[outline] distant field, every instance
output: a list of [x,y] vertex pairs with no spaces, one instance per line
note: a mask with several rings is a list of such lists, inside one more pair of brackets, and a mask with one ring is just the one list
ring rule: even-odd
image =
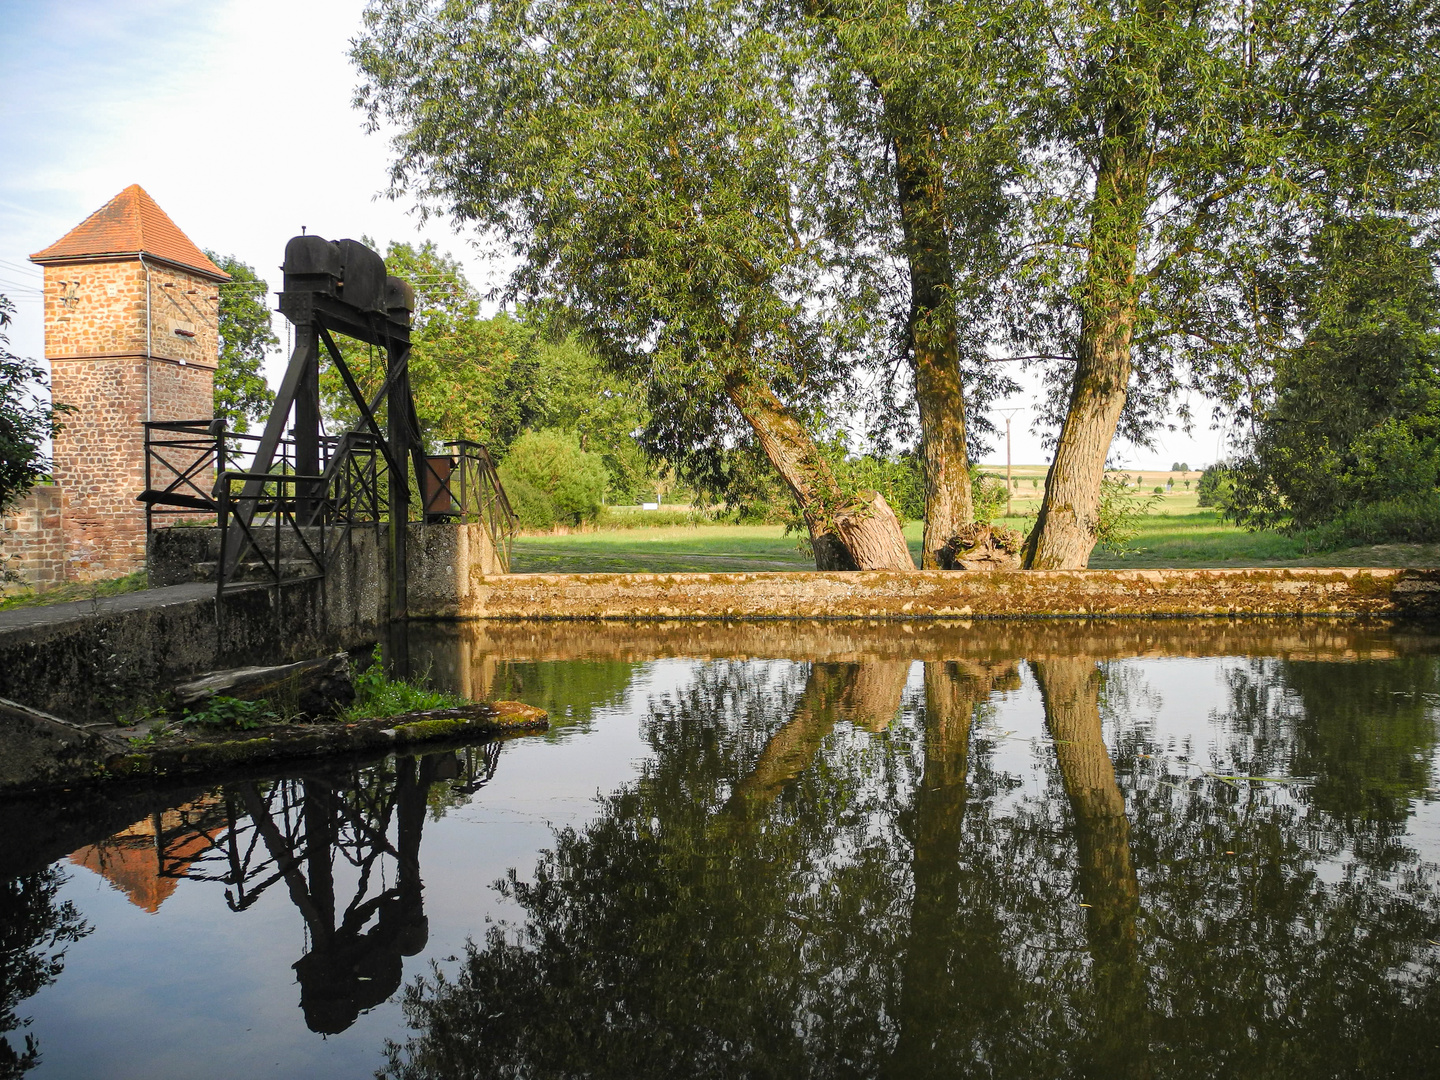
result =
[[[512,567],[515,572],[667,572],[813,569],[813,562],[799,552],[795,536],[785,537],[780,526],[704,525],[589,532],[555,536],[525,536],[516,539]],[[1262,566],[1440,566],[1440,545],[1388,545],[1351,549],[1319,556],[1304,556],[1296,540],[1273,533],[1252,533],[1219,521],[1213,510],[1198,508],[1194,492],[1168,495],[1144,520],[1128,554],[1119,555],[1097,550],[1088,564],[1094,568],[1233,567]],[[1024,533],[1031,526],[1039,498],[1014,499],[1012,516],[1002,522]],[[912,556],[919,562],[921,525],[913,521],[905,529]]]

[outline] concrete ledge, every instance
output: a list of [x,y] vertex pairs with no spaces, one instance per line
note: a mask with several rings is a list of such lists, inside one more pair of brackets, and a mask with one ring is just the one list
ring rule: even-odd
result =
[[935,571],[835,573],[543,574],[474,575],[466,595],[411,606],[411,617],[501,619],[881,619],[1295,615],[1393,616],[1434,614],[1440,607],[1440,570],[1289,568],[1261,569],[1027,571],[980,573]]

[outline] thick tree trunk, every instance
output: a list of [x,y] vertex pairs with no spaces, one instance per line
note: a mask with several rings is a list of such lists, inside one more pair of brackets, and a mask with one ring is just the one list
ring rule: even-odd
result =
[[947,661],[925,663],[924,768],[914,801],[913,893],[896,1016],[899,1037],[882,1075],[895,1078],[954,1077],[973,1064],[973,1048],[987,1020],[1015,1005],[1014,976],[999,945],[1005,938],[994,908],[961,895],[966,876],[962,863],[963,826],[967,800],[968,745],[976,703],[985,701],[998,682],[1014,675],[1013,663],[997,670]]
[[[726,382],[726,394],[755,432],[764,453],[794,495],[806,519],[817,566],[819,570],[854,570],[860,566],[837,527],[835,517],[841,510],[841,494],[831,470],[803,425],[763,381],[745,372],[737,372]],[[891,511],[887,520],[877,517],[874,524],[861,531],[869,544],[887,530],[894,534],[887,542],[907,549],[898,522]],[[906,550],[905,567],[914,569]]]
[[789,721],[771,736],[751,771],[736,784],[729,803],[730,810],[744,817],[752,817],[765,811],[785,787],[808,767],[839,719],[841,703],[852,691],[860,672],[860,665],[849,663],[813,663],[811,667],[804,692]]
[[1145,1054],[1148,1008],[1137,926],[1140,892],[1129,846],[1129,832],[1124,801],[1104,739],[1098,703],[1101,675],[1095,662],[1085,659],[1038,662],[1035,669],[1067,799],[1072,811],[1079,859],[1078,888],[1085,904],[1088,946],[1091,954],[1095,1017],[1088,1043],[1076,1055],[1082,1059],[1081,1075],[1146,1076],[1149,1071]]
[[835,515],[836,530],[858,570],[913,570],[914,566],[898,518],[879,492],[863,491],[858,494],[862,504],[856,509],[843,511]]
[[915,387],[921,427],[920,452],[926,500],[921,566],[924,570],[942,568],[941,552],[947,540],[974,519],[965,430],[965,409],[958,354],[958,340],[953,299],[954,279],[944,203],[944,180],[934,161],[931,134],[900,108],[887,107],[895,153],[900,215],[911,285],[910,333],[913,350]]
[[869,660],[856,665],[856,670],[843,693],[840,706],[841,716],[853,724],[877,733],[886,729],[899,713],[904,690],[909,678],[910,666],[909,661]]
[[1148,202],[1149,155],[1145,116],[1122,102],[1108,109],[1091,213],[1090,246],[1081,311],[1079,347],[1069,406],[1049,474],[1037,522],[1026,544],[1024,566],[1031,569],[1083,569],[1097,540],[1101,484],[1105,463],[1126,398],[1131,369],[1131,349],[1138,302],[1136,265],[1143,218]]

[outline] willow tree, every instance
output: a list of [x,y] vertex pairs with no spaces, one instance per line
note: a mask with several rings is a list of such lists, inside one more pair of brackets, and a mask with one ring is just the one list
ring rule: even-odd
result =
[[352,54],[363,78],[357,99],[375,124],[395,123],[393,189],[492,236],[517,259],[510,294],[569,322],[612,369],[646,385],[661,449],[722,445],[748,435],[758,443],[802,509],[820,568],[912,566],[894,515],[877,498],[857,512],[847,501],[813,436],[813,424],[845,389],[853,360],[839,299],[838,266],[806,194],[815,181],[805,131],[797,122],[798,68],[789,46],[736,1],[649,8],[589,0],[422,3],[374,0]]
[[1038,168],[1051,176],[1045,195],[1031,202],[1035,250],[1048,252],[1035,294],[1055,309],[1035,313],[1031,336],[1040,352],[1065,359],[1063,420],[1036,527],[1027,542],[1026,565],[1033,568],[1083,568],[1095,543],[1101,478],[1117,425],[1139,435],[1185,381],[1209,388],[1247,378],[1246,363],[1286,328],[1285,268],[1296,242],[1331,218],[1370,210],[1420,218],[1436,209],[1435,100],[1437,5],[1433,0],[1386,0],[1358,5],[1329,0],[1216,0],[1181,6],[1166,0],[1083,0],[1051,7],[1048,94],[1054,137],[1034,148]]
[[1019,387],[986,362],[986,347],[996,328],[1001,283],[1015,243],[1024,136],[1035,120],[1022,86],[1035,72],[1033,5],[886,0],[779,0],[771,6],[781,32],[810,44],[805,54],[812,89],[806,113],[831,151],[820,195],[835,244],[846,255],[849,280],[871,283],[871,298],[888,316],[879,327],[892,334],[891,352],[908,360],[919,424],[919,452],[926,498],[923,568],[945,566],[947,542],[974,519],[969,458],[992,428],[984,414],[989,401]]

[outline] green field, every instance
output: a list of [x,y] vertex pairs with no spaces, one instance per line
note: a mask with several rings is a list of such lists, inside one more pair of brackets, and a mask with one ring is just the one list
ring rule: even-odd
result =
[[[797,536],[785,537],[780,526],[707,525],[583,532],[564,535],[529,535],[516,538],[512,563],[514,572],[667,572],[813,569],[813,563],[797,549]],[[1124,555],[1097,550],[1089,563],[1094,568],[1225,567],[1270,566],[1440,566],[1440,545],[1384,545],[1306,556],[1297,540],[1274,533],[1252,533],[1219,521],[1215,511],[1197,507],[1194,492],[1169,495],[1142,522],[1139,532]],[[1039,504],[1034,500],[1014,500],[1014,515],[1002,523],[1024,532],[1034,520],[1023,516]],[[913,521],[904,528],[914,558],[919,558],[921,525]]]

